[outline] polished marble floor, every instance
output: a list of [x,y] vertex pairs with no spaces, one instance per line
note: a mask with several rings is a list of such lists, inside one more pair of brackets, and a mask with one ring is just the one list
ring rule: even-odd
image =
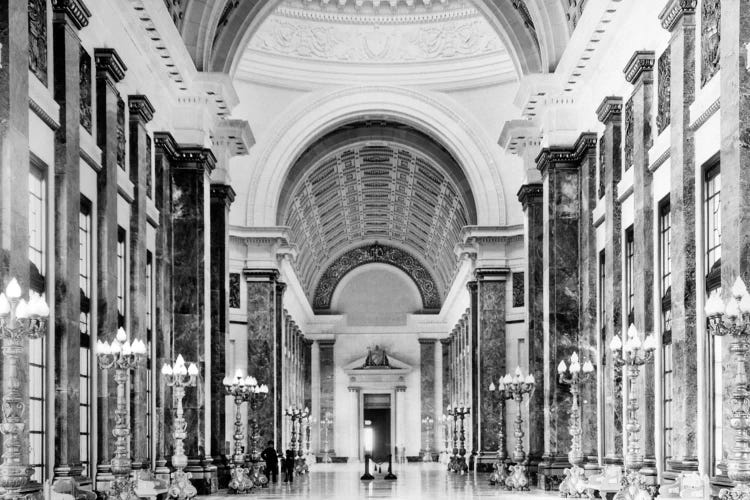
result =
[[470,474],[462,476],[448,473],[442,464],[414,463],[394,466],[394,472],[399,479],[392,481],[383,480],[385,469],[382,474],[374,474],[377,479],[370,481],[361,481],[360,476],[364,470],[362,464],[315,464],[308,476],[296,477],[293,484],[280,483],[247,495],[227,495],[224,491],[200,500],[235,500],[241,497],[252,497],[265,500],[278,499],[351,500],[379,498],[401,500],[460,500],[476,498],[487,498],[529,500],[539,499],[548,500],[559,498],[554,492],[533,491],[529,492],[504,492],[488,484],[489,474]]

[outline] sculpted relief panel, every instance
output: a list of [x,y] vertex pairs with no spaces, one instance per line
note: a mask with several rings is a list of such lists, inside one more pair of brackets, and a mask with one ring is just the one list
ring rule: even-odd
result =
[[398,63],[447,59],[495,53],[502,50],[496,35],[485,21],[479,17],[413,26],[405,25],[355,25],[309,22],[276,16],[266,21],[251,41],[250,48],[257,51],[296,57],[337,62],[361,62]]

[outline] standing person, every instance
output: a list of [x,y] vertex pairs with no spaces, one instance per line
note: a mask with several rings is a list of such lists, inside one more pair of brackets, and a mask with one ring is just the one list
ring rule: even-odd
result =
[[284,473],[284,482],[293,482],[293,480],[295,469],[295,461],[294,452],[288,448],[286,451],[286,456],[283,460],[283,465],[282,470]]
[[269,440],[266,447],[261,454],[261,459],[265,461],[266,465],[266,472],[268,479],[274,483],[278,482],[279,467],[278,462],[278,456],[273,444],[275,443],[271,440]]

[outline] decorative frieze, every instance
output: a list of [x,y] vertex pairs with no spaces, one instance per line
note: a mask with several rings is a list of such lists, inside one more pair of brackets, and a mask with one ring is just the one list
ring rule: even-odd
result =
[[668,46],[658,59],[657,70],[658,79],[657,84],[657,117],[656,115],[657,131],[659,134],[670,124],[671,112],[670,114],[671,100],[671,48]]
[[125,119],[125,104],[122,99],[118,99],[117,108],[117,125],[116,129],[117,141],[117,165],[125,171],[126,142]]
[[701,88],[720,70],[720,30],[721,0],[702,0],[701,23]]
[[29,68],[32,73],[38,77],[41,82],[47,85],[47,68],[48,64],[47,49],[47,4],[46,0],[28,0],[28,7],[29,54]]
[[604,198],[605,194],[605,186],[606,164],[606,142],[605,135],[601,135],[599,139],[598,162],[598,199]]
[[79,100],[80,116],[80,124],[87,132],[92,133],[92,78],[91,57],[85,49],[81,46],[80,50],[79,71],[80,76],[79,81],[79,88],[80,96]]
[[239,309],[241,305],[240,300],[240,273],[229,273],[229,308]]
[[152,140],[150,135],[146,135],[146,152],[147,160],[148,164],[146,174],[146,185],[147,197],[152,200],[153,196],[153,165],[152,144]]
[[524,286],[525,278],[525,272],[513,272],[512,275],[512,307],[524,307],[525,284]]
[[624,118],[624,148],[623,153],[625,170],[628,170],[632,166],[633,162],[634,132],[634,126],[633,103],[632,97],[625,103]]

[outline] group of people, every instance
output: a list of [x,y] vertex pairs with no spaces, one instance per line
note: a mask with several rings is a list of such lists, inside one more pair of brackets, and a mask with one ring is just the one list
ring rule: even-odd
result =
[[269,440],[266,447],[261,454],[261,458],[266,464],[266,474],[270,482],[277,483],[279,474],[279,462],[281,462],[281,472],[284,476],[283,481],[291,483],[294,479],[296,460],[294,450],[287,449],[285,455],[278,453],[274,447],[274,442]]

